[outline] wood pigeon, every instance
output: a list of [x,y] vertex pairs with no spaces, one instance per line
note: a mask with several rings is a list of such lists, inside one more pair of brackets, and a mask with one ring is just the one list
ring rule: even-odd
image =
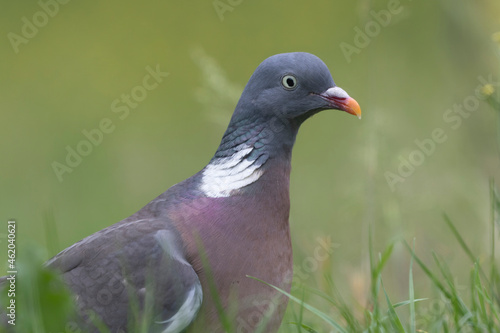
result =
[[253,332],[261,326],[266,326],[260,332],[277,332],[287,304],[286,298],[265,284],[247,277],[255,277],[286,291],[290,291],[292,276],[292,249],[289,228],[289,183],[292,149],[299,127],[306,119],[323,110],[336,109],[361,117],[360,106],[344,90],[336,86],[324,62],[310,53],[295,52],[274,55],[263,61],[257,68],[246,85],[219,146],[210,162],[195,175],[171,187],[133,215],[87,237],[59,253],[47,262],[47,266],[61,272],[63,279],[75,296],[80,321],[89,331],[98,332],[98,322],[113,332],[134,332],[131,321],[141,321],[145,331],[169,333],[178,332],[224,332],[228,324],[236,332]]

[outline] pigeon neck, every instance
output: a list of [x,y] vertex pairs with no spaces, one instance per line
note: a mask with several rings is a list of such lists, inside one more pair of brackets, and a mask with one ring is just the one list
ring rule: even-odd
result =
[[[252,122],[248,120],[237,122],[232,121],[223,137],[219,147],[211,161],[202,171],[201,189],[208,197],[227,197],[237,193],[244,188],[256,182],[266,174],[266,182],[277,177],[285,178],[287,185],[289,180],[291,153],[297,131],[291,124],[282,122],[275,117],[274,120],[268,121],[257,120]],[[280,172],[274,168],[285,170]]]

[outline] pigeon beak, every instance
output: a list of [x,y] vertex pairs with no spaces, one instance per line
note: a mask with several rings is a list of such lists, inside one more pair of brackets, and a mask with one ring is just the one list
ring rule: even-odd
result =
[[339,87],[333,87],[318,95],[328,102],[328,106],[333,109],[336,109],[344,111],[348,113],[356,116],[361,120],[361,110],[359,105],[356,100],[350,97],[344,90]]

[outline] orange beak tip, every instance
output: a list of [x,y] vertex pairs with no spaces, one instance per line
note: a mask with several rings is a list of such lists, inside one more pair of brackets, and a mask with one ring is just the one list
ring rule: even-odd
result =
[[345,111],[349,113],[358,117],[358,119],[361,119],[361,110],[359,105],[357,101],[354,99],[350,97],[349,97],[345,103],[346,109]]

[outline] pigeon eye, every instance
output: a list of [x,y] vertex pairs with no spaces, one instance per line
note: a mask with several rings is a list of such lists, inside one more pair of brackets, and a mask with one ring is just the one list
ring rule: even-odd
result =
[[285,75],[282,79],[282,84],[286,89],[290,90],[295,88],[297,84],[297,80],[294,76],[290,75]]

